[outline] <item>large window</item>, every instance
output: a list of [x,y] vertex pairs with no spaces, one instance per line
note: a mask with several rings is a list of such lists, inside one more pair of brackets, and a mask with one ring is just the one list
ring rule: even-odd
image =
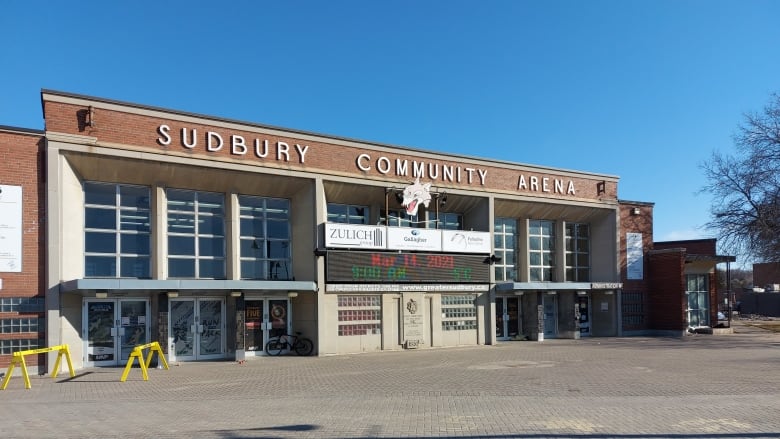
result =
[[442,321],[442,329],[445,331],[450,331],[473,330],[477,329],[477,310],[475,302],[477,296],[470,294],[462,295],[441,295]]
[[338,295],[338,336],[375,335],[381,334],[381,296],[377,295]]
[[36,338],[34,339],[20,339],[0,340],[0,355],[10,355],[18,351],[36,349],[45,346],[45,340]]
[[44,323],[44,319],[40,319],[37,317],[26,317],[22,318],[16,318],[0,319],[0,333],[8,334],[11,333],[35,333],[43,331]]
[[590,240],[589,225],[585,224],[567,223],[565,227],[566,234],[565,243],[566,281],[582,282],[586,282],[590,281]]
[[328,216],[327,221],[333,223],[362,224],[369,224],[369,208],[365,206],[342,204],[328,203],[327,209],[328,211]]
[[85,277],[95,277],[150,278],[150,189],[146,187],[86,182],[84,186],[85,202]]
[[239,196],[240,222],[240,266],[242,279],[283,280],[292,280],[290,221],[290,205],[289,200],[246,196]]
[[517,280],[515,241],[517,226],[516,219],[506,218],[496,218],[494,225],[494,254],[501,259],[494,264],[495,278],[496,281],[510,281]]
[[688,301],[687,317],[688,319],[688,327],[709,326],[709,309],[708,274],[694,274],[692,275],[686,275],[686,293]]
[[554,269],[554,222],[542,220],[531,220],[529,223],[528,240],[529,238],[529,280],[533,282],[536,281],[552,281]]
[[396,210],[390,209],[385,219],[383,211],[382,216],[385,225],[393,227],[425,227],[425,223],[418,220],[419,215],[407,215],[405,210]]
[[225,279],[225,205],[224,194],[167,189],[168,222],[168,278]]
[[450,212],[432,212],[429,214],[431,219],[429,228],[445,229],[450,230],[463,230],[463,219],[461,214]]

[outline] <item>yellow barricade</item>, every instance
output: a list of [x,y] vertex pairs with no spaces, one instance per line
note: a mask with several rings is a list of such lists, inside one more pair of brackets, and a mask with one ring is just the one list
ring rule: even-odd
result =
[[[169,367],[158,341],[147,344],[136,346],[133,350],[129,357],[123,373],[119,382],[125,382],[129,374],[131,368],[137,358],[142,372],[143,380],[148,381],[148,374],[147,370],[151,362],[154,353],[157,352],[159,361],[167,371]],[[143,350],[150,349],[146,360],[143,359]]]
[[52,373],[52,378],[56,378],[59,371],[62,356],[65,356],[71,377],[75,377],[75,373],[73,368],[69,350],[69,346],[66,344],[47,348],[43,348],[14,352],[8,369],[0,390],[5,390],[11,377],[14,368],[17,364],[21,366],[22,374],[25,384],[25,389],[31,389],[31,385],[24,357],[27,355],[31,355],[44,353],[58,351],[58,355]]

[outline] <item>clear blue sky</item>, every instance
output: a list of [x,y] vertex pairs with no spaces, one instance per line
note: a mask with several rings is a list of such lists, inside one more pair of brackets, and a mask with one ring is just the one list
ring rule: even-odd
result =
[[0,15],[0,125],[44,129],[38,93],[44,88],[429,150],[620,176],[619,198],[655,203],[655,240],[692,239],[714,235],[699,227],[707,221],[710,196],[697,193],[705,182],[699,165],[714,150],[733,151],[732,137],[745,112],[761,111],[771,93],[780,91],[780,0],[570,1],[221,1],[77,1],[5,0]]

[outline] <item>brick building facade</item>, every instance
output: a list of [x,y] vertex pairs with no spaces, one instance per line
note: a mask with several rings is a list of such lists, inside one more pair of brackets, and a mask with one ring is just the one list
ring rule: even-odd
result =
[[[687,288],[689,265],[694,244],[685,251],[653,245],[653,203],[618,200],[618,177],[398,147],[54,91],[42,91],[45,131],[1,129],[0,152],[19,158],[21,166],[4,161],[0,184],[21,186],[24,193],[24,267],[22,273],[0,273],[4,281],[0,296],[16,299],[45,298],[45,304],[17,308],[0,314],[4,323],[20,316],[37,318],[35,331],[3,331],[0,337],[10,349],[69,343],[76,367],[121,365],[133,345],[158,340],[171,360],[188,361],[262,356],[268,338],[298,331],[313,339],[318,355],[501,343],[506,341],[683,332],[692,323]],[[696,325],[711,325],[713,313],[696,306]],[[702,307],[712,307],[696,289]],[[11,344],[10,339],[25,339],[26,346]],[[8,363],[8,352],[3,353],[0,365]]]

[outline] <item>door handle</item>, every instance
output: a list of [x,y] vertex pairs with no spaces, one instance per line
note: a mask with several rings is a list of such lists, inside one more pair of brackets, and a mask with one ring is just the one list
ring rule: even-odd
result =
[[112,327],[111,330],[111,335],[112,337],[116,337],[117,335],[117,329],[116,327]]

